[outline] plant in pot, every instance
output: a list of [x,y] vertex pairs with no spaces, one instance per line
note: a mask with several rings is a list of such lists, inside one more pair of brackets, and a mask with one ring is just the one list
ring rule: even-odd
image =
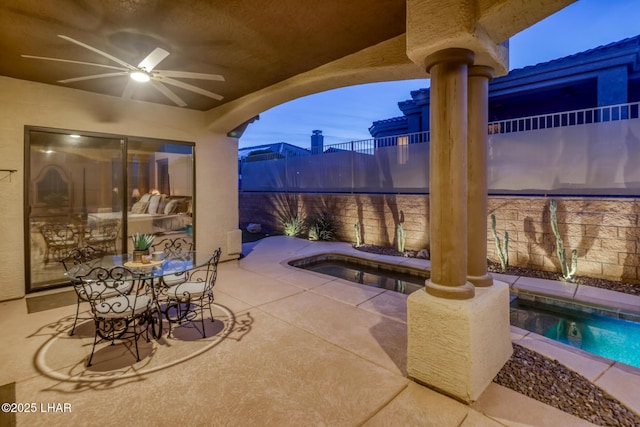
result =
[[148,254],[148,251],[154,240],[156,236],[154,235],[136,233],[136,234],[132,236],[133,246],[133,262],[142,262],[142,256]]

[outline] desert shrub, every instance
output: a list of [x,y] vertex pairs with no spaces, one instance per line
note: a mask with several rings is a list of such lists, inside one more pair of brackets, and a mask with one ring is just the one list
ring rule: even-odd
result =
[[298,216],[291,216],[286,218],[282,221],[283,229],[283,234],[287,236],[298,236],[304,233],[304,219]]
[[316,215],[310,219],[309,224],[309,240],[317,240],[326,241],[333,240],[336,230],[335,222],[333,220],[329,215],[323,212]]

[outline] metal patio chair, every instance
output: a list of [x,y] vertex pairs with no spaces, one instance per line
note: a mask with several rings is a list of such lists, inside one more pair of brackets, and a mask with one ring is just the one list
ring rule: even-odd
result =
[[[81,248],[75,248],[70,251],[62,258],[58,260],[63,266],[66,272],[69,272],[70,268],[79,268],[81,264],[86,264],[90,265],[90,262],[101,258],[104,254],[104,252],[91,246],[85,246]],[[81,285],[79,281],[74,279],[76,271],[74,275],[69,277],[74,288],[77,298],[77,308],[74,323],[69,335],[74,335],[76,326],[79,316],[79,309],[82,302],[86,302],[88,301]]]
[[[151,246],[151,252],[163,252],[164,259],[181,258],[179,257],[187,256],[192,250],[194,244],[181,237],[172,239],[166,238],[161,240]],[[188,278],[188,274],[183,273],[177,274],[168,274],[162,277],[162,282],[163,286],[168,287],[185,282]]]
[[89,227],[85,230],[84,239],[84,243],[101,249],[107,254],[117,254],[117,247],[116,243],[119,235],[121,220],[110,220],[102,222],[96,226]]
[[[217,269],[221,254],[221,250],[219,247],[214,253],[205,267],[187,272],[187,279],[185,282],[169,286],[164,293],[166,297],[165,316],[168,320],[171,328],[171,323],[180,323],[194,321],[197,317],[199,312],[202,328],[202,337],[206,338],[204,319],[204,305],[208,306],[211,321],[214,321],[211,305],[214,299],[213,290],[217,276]],[[168,333],[171,334],[172,328]]]
[[49,263],[52,260],[58,260],[64,252],[79,246],[80,239],[76,228],[68,224],[56,223],[47,223],[40,226],[40,231],[43,237],[45,244],[45,249],[44,260],[45,264]]
[[112,345],[117,341],[134,341],[136,360],[140,361],[138,341],[141,336],[146,333],[146,338],[149,342],[148,324],[151,320],[152,299],[145,290],[145,282],[129,269],[119,266],[108,269],[103,267],[95,267],[85,275],[79,277],[80,282],[83,292],[91,307],[91,312],[95,327],[95,335],[91,354],[86,365],[90,367],[96,346],[100,341],[110,341]]

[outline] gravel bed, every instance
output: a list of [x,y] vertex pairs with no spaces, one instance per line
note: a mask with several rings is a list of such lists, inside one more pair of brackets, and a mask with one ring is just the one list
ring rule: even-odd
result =
[[[640,295],[640,285],[619,281],[615,281],[585,276],[575,276],[573,282],[578,284],[596,287],[610,290],[633,295]],[[539,270],[521,267],[508,266],[505,272],[502,272],[499,263],[488,261],[488,271],[498,273],[504,273],[504,274],[562,281],[562,274],[555,272]]]
[[[640,417],[587,379],[558,362],[513,343],[514,352],[511,358],[494,379],[496,383],[597,425],[616,427],[621,426],[640,427]],[[602,288],[634,295],[640,295],[640,285],[582,276],[576,276],[574,281],[579,284]],[[553,280],[562,280],[561,274],[552,272],[509,266],[504,274],[539,278]],[[365,245],[356,248],[365,252],[396,256],[416,256],[413,252],[401,253],[393,248],[370,245]],[[488,272],[501,272],[499,263],[488,261]]]
[[514,343],[514,352],[511,358],[495,378],[494,382],[551,406],[600,426],[614,426],[635,427],[640,426],[640,418],[625,406],[585,378],[556,361],[543,356]]

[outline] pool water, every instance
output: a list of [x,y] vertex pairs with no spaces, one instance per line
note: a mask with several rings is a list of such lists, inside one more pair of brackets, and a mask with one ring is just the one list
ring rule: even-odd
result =
[[604,315],[534,302],[515,299],[511,305],[511,324],[521,328],[600,356],[640,368],[640,323],[635,321],[621,319]]

